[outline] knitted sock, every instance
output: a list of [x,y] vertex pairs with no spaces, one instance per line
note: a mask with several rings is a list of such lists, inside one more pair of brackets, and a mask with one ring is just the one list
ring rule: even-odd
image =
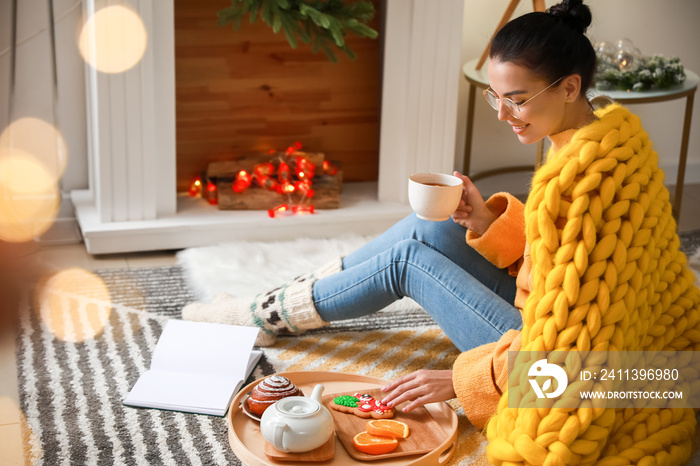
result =
[[313,282],[342,270],[342,259],[338,258],[312,272],[298,277],[286,284],[268,292],[248,297],[233,297],[227,294],[220,294],[210,303],[192,303],[183,308],[182,318],[186,320],[200,321],[259,327],[260,331],[256,340],[257,346],[269,346],[275,343],[277,334],[299,334],[307,330],[328,325],[317,313],[314,306],[312,292]]

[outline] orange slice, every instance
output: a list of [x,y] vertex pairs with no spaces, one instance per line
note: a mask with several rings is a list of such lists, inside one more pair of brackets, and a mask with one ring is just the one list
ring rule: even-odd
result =
[[376,436],[366,432],[361,432],[354,436],[353,441],[353,445],[358,451],[369,454],[376,455],[389,453],[395,450],[398,445],[398,441],[396,438]]
[[377,436],[385,436],[395,438],[407,438],[409,434],[409,429],[408,425],[400,421],[388,419],[376,419],[368,420],[366,424],[366,431],[370,434]]

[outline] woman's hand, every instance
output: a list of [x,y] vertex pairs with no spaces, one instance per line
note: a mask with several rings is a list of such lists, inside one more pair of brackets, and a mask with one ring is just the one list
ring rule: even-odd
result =
[[457,209],[453,212],[452,217],[453,221],[475,232],[480,235],[483,235],[491,224],[496,219],[496,215],[487,207],[477,188],[469,178],[456,171],[452,174],[463,180],[463,185],[462,198]]
[[452,370],[419,370],[398,379],[382,388],[382,392],[391,392],[381,401],[389,406],[393,407],[406,401],[411,401],[408,405],[403,408],[402,412],[408,412],[416,408],[432,402],[446,401],[456,397],[452,381]]

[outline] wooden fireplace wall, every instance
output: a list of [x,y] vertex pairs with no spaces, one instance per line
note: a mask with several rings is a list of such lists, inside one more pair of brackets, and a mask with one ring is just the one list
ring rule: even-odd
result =
[[284,149],[299,140],[304,150],[325,153],[327,159],[341,162],[345,181],[376,181],[378,177],[382,55],[382,0],[374,0],[376,15],[370,26],[379,31],[379,38],[373,40],[349,36],[345,38],[358,57],[354,61],[338,50],[338,63],[330,62],[323,53],[314,54],[309,45],[301,44],[293,50],[282,32],[276,34],[259,18],[253,25],[245,18],[239,31],[217,25],[217,12],[229,5],[230,0],[175,0],[175,58],[177,191],[186,191],[194,178],[207,168],[208,162],[238,159],[243,156]]

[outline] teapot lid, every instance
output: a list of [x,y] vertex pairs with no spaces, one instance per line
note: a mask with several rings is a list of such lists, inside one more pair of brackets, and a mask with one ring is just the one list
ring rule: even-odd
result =
[[283,414],[296,417],[303,417],[312,415],[316,413],[320,410],[320,404],[314,400],[303,397],[294,396],[281,399],[273,406]]

